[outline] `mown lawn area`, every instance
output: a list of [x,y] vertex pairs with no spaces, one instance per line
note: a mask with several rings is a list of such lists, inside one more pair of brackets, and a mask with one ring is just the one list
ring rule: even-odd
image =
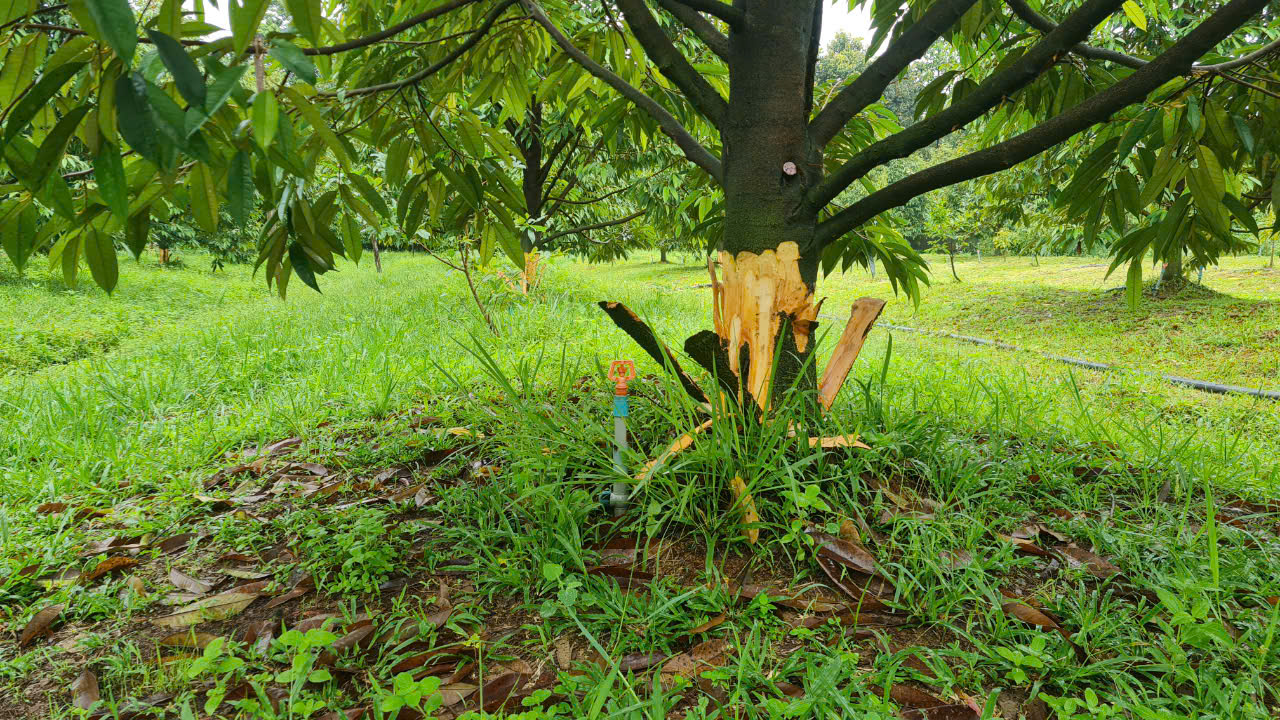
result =
[[[528,717],[1268,718],[1277,715],[1280,504],[1276,503],[1280,410],[1273,401],[1205,395],[1138,374],[1079,371],[1032,356],[899,332],[874,331],[835,410],[813,433],[859,435],[871,449],[818,449],[789,432],[797,409],[783,406],[763,425],[719,412],[711,429],[640,484],[628,513],[614,521],[596,500],[612,481],[609,359],[637,359],[627,463],[636,469],[705,418],[593,304],[620,299],[646,318],[672,347],[708,323],[705,267],[633,261],[595,267],[553,258],[544,285],[529,299],[484,283],[498,338],[487,331],[461,278],[424,256],[388,254],[380,276],[367,264],[324,276],[321,296],[296,285],[283,303],[239,266],[213,276],[197,254],[180,270],[125,264],[117,294],[65,290],[44,276],[2,279],[5,368],[0,371],[0,625],[0,717],[457,717],[469,712]],[[961,261],[959,284],[940,270],[918,309],[899,297],[886,310],[886,322],[976,335],[1140,369],[1252,386],[1277,386],[1278,275],[1250,257],[1204,274],[1209,290],[1128,310],[1086,258]],[[826,282],[827,311],[838,318],[858,295],[891,296],[887,286],[858,271]],[[752,495],[759,541],[749,543],[735,478]],[[75,708],[90,681],[104,700],[90,711]],[[14,337],[39,330],[40,346]]]

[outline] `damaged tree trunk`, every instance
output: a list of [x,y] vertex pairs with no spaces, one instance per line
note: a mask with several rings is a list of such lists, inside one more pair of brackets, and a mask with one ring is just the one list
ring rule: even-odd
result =
[[[803,89],[812,87],[822,4],[819,0],[796,0],[753,5],[749,20],[736,25],[728,37],[729,98],[718,121],[725,158],[721,180],[725,196],[724,240],[716,261],[710,261],[713,329],[699,332],[686,341],[684,351],[715,378],[722,392],[741,405],[769,411],[786,391],[797,387],[816,402],[819,376],[812,360],[821,301],[814,298],[821,250],[816,238],[818,212],[805,195],[822,176],[823,152],[808,132],[813,98]],[[859,341],[846,359],[850,366],[877,311],[857,334]],[[838,382],[823,390],[834,397]],[[841,383],[849,369],[837,374]]]

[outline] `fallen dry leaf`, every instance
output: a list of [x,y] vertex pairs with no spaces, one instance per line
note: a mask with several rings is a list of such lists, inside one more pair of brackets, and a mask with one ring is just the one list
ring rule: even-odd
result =
[[24,628],[19,637],[18,647],[24,647],[39,637],[49,634],[52,625],[57,619],[65,608],[61,603],[47,607],[36,613]]
[[162,554],[171,554],[186,548],[189,544],[196,536],[194,533],[183,533],[176,535],[164,538],[153,543],[153,547],[160,550]]
[[139,561],[137,559],[123,556],[114,556],[100,562],[90,571],[81,577],[81,581],[86,584],[90,583],[110,573],[138,565]]
[[231,591],[200,600],[169,615],[152,618],[151,621],[155,626],[175,628],[188,627],[205,622],[219,621],[238,614],[261,596],[256,592],[241,592]]
[[482,687],[480,693],[482,700],[481,708],[484,712],[491,713],[504,709],[515,690],[521,684],[530,676],[520,672],[508,672],[488,680]]
[[181,573],[175,569],[171,569],[168,578],[171,584],[180,589],[196,595],[202,595],[211,591],[212,585]]
[[624,591],[634,587],[646,585],[652,581],[655,576],[651,573],[630,567],[609,565],[601,565],[587,569],[586,574],[615,579]]
[[904,710],[901,714],[902,720],[978,720],[981,715],[965,704],[949,704],[923,708],[919,708]]
[[53,514],[65,511],[70,506],[66,503],[58,502],[47,502],[41,504],[36,507],[36,512],[39,514]]
[[930,708],[945,705],[942,700],[924,691],[912,686],[903,684],[894,684],[890,690],[890,699],[896,704],[909,708]]
[[1044,611],[1020,601],[1004,602],[1001,607],[1005,613],[1017,618],[1022,621],[1060,634],[1073,649],[1078,658],[1082,663],[1086,658],[1083,649],[1073,641],[1071,633],[1061,626],[1057,621]]
[[1084,567],[1089,574],[1102,579],[1111,577],[1120,574],[1121,570],[1107,559],[1091,551],[1079,547],[1073,543],[1069,545],[1057,547],[1057,551],[1068,559],[1069,564]]
[[727,616],[724,612],[701,624],[689,630],[689,635],[694,635],[702,633],[714,628],[725,622]]
[[443,685],[439,688],[442,698],[442,707],[446,707],[460,703],[468,697],[476,692],[479,686],[469,683],[454,682]]
[[675,656],[668,660],[661,669],[662,674],[678,675],[690,679],[697,677],[700,673],[722,665],[726,662],[727,655],[732,649],[726,639],[718,638],[703,642],[695,646],[688,651]]
[[74,706],[79,709],[88,710],[100,700],[99,684],[96,675],[86,667],[71,685]]

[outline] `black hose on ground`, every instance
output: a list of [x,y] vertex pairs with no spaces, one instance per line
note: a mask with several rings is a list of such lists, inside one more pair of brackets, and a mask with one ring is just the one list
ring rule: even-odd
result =
[[[1123,370],[1127,369],[1108,364],[1026,349],[1010,344],[982,338],[938,331],[920,329],[880,322],[875,326],[889,329],[947,338],[975,344],[1008,350],[1032,352],[1048,359],[1071,365],[1100,371]],[[1241,394],[1266,399],[1280,401],[1280,392],[1216,383],[1183,377],[1135,370],[1129,370],[1140,374],[1158,378],[1205,392],[1217,394]],[[834,320],[842,319],[833,316],[823,315]]]

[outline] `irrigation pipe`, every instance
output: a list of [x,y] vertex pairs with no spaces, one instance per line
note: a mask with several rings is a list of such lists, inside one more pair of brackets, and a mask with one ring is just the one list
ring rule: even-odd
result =
[[[878,322],[875,327],[945,338],[1006,350],[1030,352],[1051,360],[1083,368],[1100,371],[1126,370],[1146,376],[1159,378],[1172,383],[1187,386],[1200,391],[1217,394],[1241,394],[1266,399],[1280,401],[1280,392],[1210,382],[1189,378],[1130,369],[1104,363],[1058,355],[1040,351],[1030,350],[1006,343],[977,337],[896,325],[882,322]],[[826,318],[838,320],[843,318],[822,314]]]

